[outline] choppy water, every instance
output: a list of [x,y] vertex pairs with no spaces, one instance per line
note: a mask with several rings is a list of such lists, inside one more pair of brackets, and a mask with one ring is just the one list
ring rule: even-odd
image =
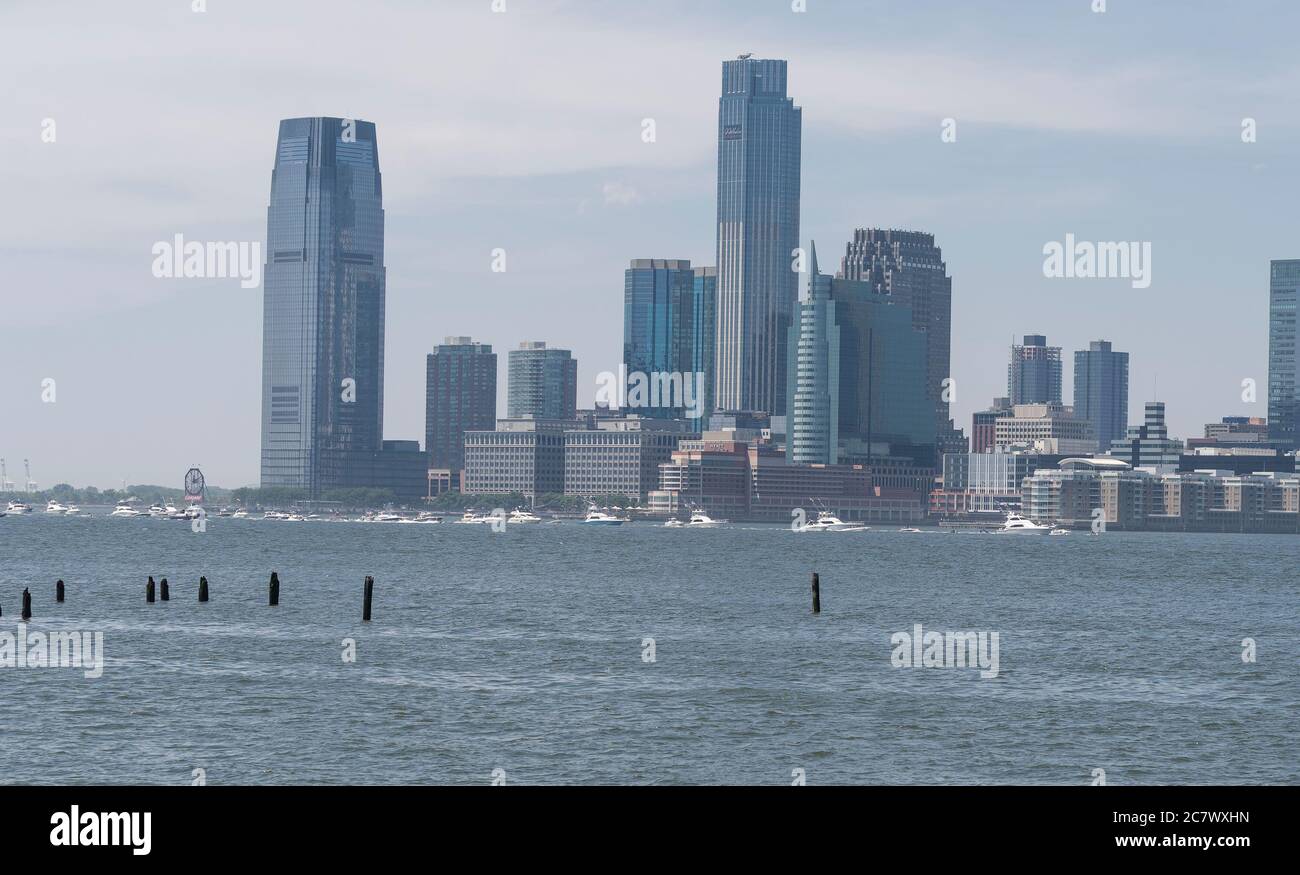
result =
[[[1300,647],[1300,539],[1285,536],[1109,534],[1046,538],[874,530],[863,534],[797,535],[776,526],[674,531],[643,523],[607,529],[565,524],[511,527],[500,535],[483,526],[263,522],[212,518],[201,535],[182,522],[41,516],[0,519],[0,630],[15,631],[23,585],[35,596],[32,629],[102,630],[107,658],[102,678],[73,669],[0,668],[0,783],[190,783],[193,769],[204,768],[208,783],[488,783],[499,768],[509,783],[791,783],[792,769],[804,768],[808,784],[1087,783],[1103,767],[1108,783],[1296,783]],[[1000,676],[986,681],[973,669],[892,668],[890,636],[918,624],[939,631],[998,631]],[[146,605],[143,585],[148,574],[171,581],[171,602]],[[361,623],[362,577],[376,576],[375,621]],[[822,574],[822,615],[810,615],[809,572]],[[266,606],[270,570],[281,574],[281,606]],[[198,575],[211,581],[212,602],[196,603]],[[1257,641],[1257,663],[1243,663],[1241,641]],[[344,663],[342,640],[357,640],[357,662]],[[56,577],[68,585],[68,602],[54,603]],[[655,662],[643,662],[644,638],[655,639]]]

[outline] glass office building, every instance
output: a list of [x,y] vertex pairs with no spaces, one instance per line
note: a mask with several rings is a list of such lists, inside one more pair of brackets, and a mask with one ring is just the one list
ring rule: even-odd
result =
[[384,219],[375,127],[371,122],[318,117],[281,120],[270,194],[264,280],[264,325],[261,452],[261,486],[305,488],[313,498],[329,487],[364,485],[384,449],[382,434],[385,300]]
[[571,420],[576,419],[576,362],[568,349],[547,348],[545,341],[522,342],[518,349],[508,351],[508,393],[507,397],[508,417],[515,418],[530,416],[536,419]]
[[1100,450],[1105,452],[1113,441],[1124,437],[1128,424],[1129,362],[1127,353],[1113,351],[1109,341],[1091,341],[1088,349],[1074,352],[1074,415],[1090,422]]
[[1013,345],[1008,370],[1008,395],[1011,405],[1062,403],[1062,372],[1061,347],[1047,347],[1045,335],[1026,335],[1022,345]]
[[1300,447],[1300,405],[1297,398],[1297,377],[1300,370],[1300,358],[1297,351],[1296,316],[1297,308],[1297,291],[1300,286],[1300,259],[1272,260],[1270,283],[1268,405],[1269,438],[1287,448]]
[[469,431],[488,431],[494,428],[496,420],[497,386],[497,357],[490,345],[474,342],[470,337],[448,337],[426,359],[426,444],[431,468],[458,471],[464,467],[464,432]]
[[717,237],[717,320],[715,402],[720,409],[765,411],[779,416],[785,409],[787,336],[798,295],[798,280],[793,261],[799,242],[801,111],[786,94],[787,62],[744,57],[723,63],[718,122]]
[[[711,411],[715,320],[716,272],[713,268],[692,268],[689,260],[635,259],[625,273],[623,362],[629,381],[628,403],[630,413],[656,418],[705,418]],[[644,375],[667,392],[655,392],[652,398],[639,398],[644,392],[632,392],[638,374]]]
[[787,459],[797,464],[872,464],[888,459],[906,459],[924,467],[936,465],[937,430],[933,404],[926,390],[927,343],[925,333],[915,326],[911,309],[890,296],[878,293],[870,283],[819,275],[814,246],[811,255],[808,297],[797,308],[797,318],[788,335],[788,356],[791,363],[787,393],[791,400],[787,415]]

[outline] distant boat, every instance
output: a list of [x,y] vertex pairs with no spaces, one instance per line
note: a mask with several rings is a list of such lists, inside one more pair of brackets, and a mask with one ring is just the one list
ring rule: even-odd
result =
[[44,513],[51,514],[66,514],[69,508],[58,501],[53,499],[47,502],[47,507]]
[[702,511],[695,511],[691,515],[686,527],[702,528],[709,527],[716,527],[727,523],[727,520],[714,520]]
[[1058,536],[1069,535],[1070,531],[1064,528],[1052,528],[1049,534],[1053,536]]
[[79,506],[71,504],[66,507],[65,515],[80,515],[83,513]]
[[108,516],[133,518],[136,517],[147,516],[147,514],[134,508],[130,500],[121,500],[117,502],[115,509]]
[[403,517],[397,514],[389,512],[382,512],[376,514],[373,518],[373,522],[400,522],[405,521]]
[[795,531],[801,532],[855,532],[868,530],[867,526],[856,523],[846,523],[830,512],[824,511],[818,513],[817,517],[812,523],[806,523]]
[[512,524],[533,524],[542,522],[542,518],[529,511],[517,509],[510,513],[505,522]]
[[23,502],[16,500],[11,500],[7,506],[7,513],[17,515],[29,514],[33,512],[31,506]]
[[905,527],[899,529],[899,533],[921,533],[921,529],[913,527]]
[[234,511],[231,515],[231,519],[245,519],[249,518],[249,514],[247,510],[243,509],[239,509]]
[[579,524],[598,526],[618,526],[628,521],[626,520],[594,509],[593,508]]
[[460,519],[455,522],[458,524],[492,524],[494,517],[490,514],[478,514],[473,511],[466,510]]
[[1017,513],[1012,512],[1008,514],[1007,518],[1002,529],[998,530],[998,533],[1007,534],[1035,534],[1046,535],[1052,531],[1051,527],[1039,525]]

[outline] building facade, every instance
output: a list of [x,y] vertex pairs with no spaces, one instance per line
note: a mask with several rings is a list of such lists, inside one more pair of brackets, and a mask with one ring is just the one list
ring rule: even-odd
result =
[[1268,412],[1271,439],[1288,449],[1300,447],[1300,400],[1297,396],[1297,379],[1300,374],[1300,351],[1297,346],[1296,320],[1298,291],[1300,287],[1300,259],[1273,260],[1270,265]]
[[925,336],[925,392],[934,409],[936,434],[943,445],[951,447],[957,440],[965,450],[965,441],[954,428],[951,418],[945,380],[951,377],[951,336],[952,280],[947,274],[946,264],[932,234],[890,229],[856,229],[841,262],[838,278],[869,283],[878,294],[886,295],[910,308],[914,327]]
[[1104,451],[1114,441],[1124,436],[1128,423],[1129,362],[1128,353],[1113,351],[1110,341],[1091,341],[1088,349],[1074,352],[1074,415],[1091,422],[1099,450]]
[[1062,403],[1062,372],[1061,347],[1047,347],[1045,335],[1025,335],[1023,345],[1012,345],[1010,362],[1008,368],[1008,397],[1012,405]]
[[472,430],[491,430],[496,420],[497,386],[497,357],[490,345],[475,342],[467,337],[448,337],[426,359],[426,448],[429,454],[429,467],[458,473],[463,467],[464,447],[464,432]]
[[[688,259],[634,259],[625,273],[623,363],[628,382],[626,399],[630,414],[665,419],[692,418],[703,421],[712,410],[713,356],[716,327],[716,269],[692,267]],[[646,386],[657,390],[647,394]]]
[[411,441],[385,442],[383,436],[385,306],[384,217],[375,125],[369,121],[311,116],[280,121],[268,212],[264,292],[261,457],[261,486],[304,489],[311,499],[322,499],[330,490],[398,484],[403,494],[425,492],[423,470],[418,482],[405,483]]
[[1002,450],[1031,449],[1047,454],[1090,454],[1096,451],[1096,441],[1092,431],[1091,423],[1075,416],[1072,409],[1059,403],[1014,404],[1009,415],[999,417],[994,421],[995,448]]
[[717,310],[715,403],[726,410],[760,410],[779,414],[785,410],[787,333],[798,292],[793,260],[799,241],[801,110],[787,94],[787,65],[785,61],[744,57],[723,62],[718,121],[717,236]]
[[872,464],[876,457],[907,458],[922,466],[936,466],[936,414],[925,383],[927,350],[926,333],[916,327],[910,308],[894,296],[879,293],[873,283],[828,277],[818,273],[815,245],[811,252],[808,297],[798,305],[789,340],[789,408],[786,417],[788,459],[794,464]]
[[546,428],[529,430],[517,428],[491,431],[470,431],[465,433],[464,466],[462,473],[462,492],[469,494],[492,494],[499,495],[519,493],[534,499],[538,495],[564,493],[565,464],[564,460],[565,438],[563,430]]
[[659,466],[668,462],[682,440],[698,438],[698,434],[686,431],[686,421],[643,420],[635,417],[619,420],[604,420],[591,430],[564,432],[565,494],[591,498],[610,495],[627,496],[641,503],[659,486]]
[[1143,425],[1130,427],[1124,437],[1113,442],[1107,455],[1123,460],[1133,467],[1144,467],[1153,468],[1161,472],[1177,472],[1183,447],[1182,441],[1169,438],[1165,418],[1165,406],[1163,402],[1146,402],[1145,415]]
[[980,453],[992,451],[996,444],[996,423],[999,418],[1012,415],[1012,408],[1008,398],[994,398],[990,407],[982,411],[976,411],[972,416],[972,423],[971,452]]
[[542,341],[522,342],[518,349],[510,350],[508,360],[508,377],[507,416],[513,418],[531,416],[540,419],[574,419],[576,415],[577,364],[569,350],[549,348]]

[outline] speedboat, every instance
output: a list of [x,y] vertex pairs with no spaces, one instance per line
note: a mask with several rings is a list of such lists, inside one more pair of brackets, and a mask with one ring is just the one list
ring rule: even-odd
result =
[[899,529],[899,533],[921,533],[921,529],[913,527],[905,527]]
[[80,507],[74,504],[70,504],[66,506],[65,515],[80,515],[83,513]]
[[670,528],[683,527],[687,524],[683,521],[675,518],[666,521],[663,525]]
[[506,522],[510,524],[518,524],[541,523],[543,519],[529,511],[517,509],[510,513],[507,518]]
[[12,514],[16,515],[29,514],[33,512],[31,506],[23,502],[16,500],[11,500],[8,504],[6,510],[7,514]]
[[183,520],[188,518],[188,510],[182,510],[168,502],[165,508],[165,514],[167,519],[176,520]]
[[149,507],[147,512],[150,517],[161,518],[166,517],[168,512],[162,505],[154,504]]
[[283,520],[288,518],[289,514],[273,510],[269,510],[264,512],[262,519],[265,520]]
[[593,509],[592,509],[582,521],[580,524],[599,526],[619,526],[626,522],[627,520]]
[[807,523],[795,530],[801,532],[849,532],[866,531],[869,527],[855,523],[846,523],[830,512],[824,511],[818,513],[817,517],[812,523]]
[[695,511],[691,515],[686,527],[702,528],[707,527],[715,527],[725,524],[728,520],[714,520],[705,513],[701,511]]
[[455,522],[458,524],[490,524],[495,520],[491,514],[478,514],[473,511],[465,511],[461,518]]
[[249,514],[247,510],[243,509],[239,509],[230,514],[230,518],[235,519],[245,519],[249,518]]
[[69,508],[58,501],[53,499],[47,502],[47,507],[45,511],[48,514],[66,514]]
[[1037,534],[1044,535],[1048,534],[1052,531],[1052,527],[1037,524],[1017,513],[1009,513],[1002,529],[998,530],[999,533]]
[[146,516],[147,514],[132,507],[130,500],[122,500],[117,502],[115,509],[108,515],[116,517],[135,517]]
[[373,518],[373,522],[403,522],[404,518],[397,514],[389,512],[379,512]]
[[1064,528],[1052,528],[1049,534],[1053,536],[1058,536],[1069,535],[1070,531]]

